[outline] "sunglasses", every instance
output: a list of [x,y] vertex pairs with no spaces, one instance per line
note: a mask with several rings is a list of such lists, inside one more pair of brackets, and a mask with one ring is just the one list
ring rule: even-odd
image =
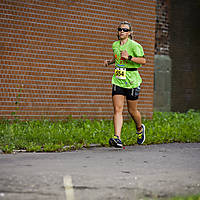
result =
[[121,32],[123,29],[123,32],[129,32],[130,30],[126,28],[118,28],[118,32],[119,30]]

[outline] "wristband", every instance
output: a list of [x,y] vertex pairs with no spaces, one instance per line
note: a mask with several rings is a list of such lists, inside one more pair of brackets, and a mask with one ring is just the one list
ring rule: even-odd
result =
[[130,54],[128,57],[128,61],[129,59],[131,62],[132,56]]

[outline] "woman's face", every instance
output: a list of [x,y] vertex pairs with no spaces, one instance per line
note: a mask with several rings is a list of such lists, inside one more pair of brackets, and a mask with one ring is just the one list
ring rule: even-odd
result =
[[122,40],[127,39],[130,34],[130,32],[129,25],[125,24],[121,24],[119,28],[118,29],[118,34],[120,39]]

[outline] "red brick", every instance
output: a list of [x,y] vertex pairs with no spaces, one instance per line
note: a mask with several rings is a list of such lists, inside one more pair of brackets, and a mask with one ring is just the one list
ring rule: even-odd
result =
[[[1,5],[1,32],[0,34],[2,43],[1,66],[1,85],[3,88],[1,91],[0,107],[1,113],[0,117],[6,117],[11,118],[11,112],[14,112],[16,108],[15,104],[16,98],[23,84],[23,90],[19,99],[21,107],[18,113],[21,119],[39,119],[43,116],[52,119],[66,119],[70,114],[75,118],[79,118],[85,114],[88,118],[105,119],[112,119],[111,82],[113,70],[113,65],[108,68],[103,67],[103,61],[112,57],[112,44],[116,39],[116,28],[120,22],[128,19],[132,23],[136,42],[137,41],[143,45],[147,61],[147,64],[140,69],[143,80],[141,96],[138,106],[143,116],[150,118],[152,115],[153,103],[154,47],[155,39],[154,35],[155,29],[155,12],[156,0],[150,0],[135,1],[130,4],[128,1],[120,1],[112,2],[112,6],[106,1],[85,1],[81,0],[73,2],[68,2],[49,0],[36,2],[32,0],[27,1],[3,1]],[[124,108],[125,118],[128,118],[127,106]]]

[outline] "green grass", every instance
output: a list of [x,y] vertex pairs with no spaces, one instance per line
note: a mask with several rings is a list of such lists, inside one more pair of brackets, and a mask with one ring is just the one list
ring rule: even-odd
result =
[[174,197],[167,200],[200,200],[200,194],[195,195],[183,197]]
[[200,200],[200,193],[196,194],[184,196],[182,196],[168,197],[154,198],[143,198],[141,199],[148,200]]
[[181,196],[167,197],[155,198],[157,197],[152,198],[154,197],[147,198],[145,197],[140,199],[147,200],[200,200],[200,193],[196,194],[184,196]]
[[[13,121],[9,120],[0,120],[0,149],[6,153],[10,153],[14,150],[25,150],[30,152],[37,151],[35,152],[43,151],[47,152],[60,151],[65,151],[71,149],[77,149],[83,147],[83,146],[88,147],[92,144],[98,144],[102,146],[108,146],[108,139],[113,136],[114,129],[112,120],[92,120],[82,119],[76,120],[71,118],[66,121],[33,120],[27,121],[21,121],[17,120]],[[155,112],[153,116],[153,120],[142,120],[146,127],[146,140],[144,144],[153,144],[179,142],[200,142],[200,112],[191,110],[186,113],[159,112]],[[133,121],[126,121],[123,126],[122,133],[122,141],[124,145],[132,145],[136,144],[135,126]]]

